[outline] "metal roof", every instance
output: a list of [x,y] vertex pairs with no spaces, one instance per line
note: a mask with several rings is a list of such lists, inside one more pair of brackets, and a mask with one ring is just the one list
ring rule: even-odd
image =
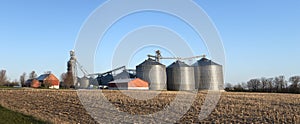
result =
[[40,75],[37,79],[37,80],[41,81],[48,77],[50,74],[42,74],[44,75]]
[[135,79],[128,78],[126,79],[119,79],[109,82],[110,83],[117,83],[115,84],[120,83],[127,83]]
[[211,65],[215,65],[222,66],[220,64],[213,62],[213,61],[206,58],[203,58],[199,60],[193,65],[200,66],[204,66]]
[[25,81],[25,84],[30,83],[35,79],[29,79]]
[[125,79],[130,78],[130,73],[124,70],[124,71],[114,76],[114,79]]
[[113,84],[111,83],[118,84],[129,83],[133,81],[135,81],[135,83],[139,82],[140,84],[141,82],[144,83],[150,84],[149,83],[145,81],[140,79],[141,78],[128,78],[126,79],[119,79],[109,82],[109,84]]
[[169,66],[167,68],[181,67],[190,67],[190,66],[181,61],[178,61],[174,62]]
[[164,65],[150,58],[147,60],[146,60],[142,63],[137,66],[143,66],[156,65]]
[[47,77],[49,81],[50,80],[59,80],[55,75],[51,74],[44,74],[42,75],[41,75],[37,78],[36,79],[40,81],[42,81],[46,79]]

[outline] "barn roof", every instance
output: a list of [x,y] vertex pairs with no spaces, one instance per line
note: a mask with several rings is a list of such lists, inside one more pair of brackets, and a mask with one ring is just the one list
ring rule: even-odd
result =
[[40,75],[37,79],[37,80],[42,81],[48,78],[50,78],[50,80],[58,80],[58,79],[55,75],[51,74],[42,74],[44,75]]
[[29,79],[24,82],[26,83],[30,83],[34,80],[33,79]]
[[44,75],[41,75],[36,79],[40,81],[45,79],[51,74],[42,74]]

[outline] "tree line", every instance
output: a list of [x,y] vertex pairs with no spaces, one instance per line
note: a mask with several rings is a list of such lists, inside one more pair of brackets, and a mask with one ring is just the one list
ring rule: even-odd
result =
[[300,93],[300,76],[293,76],[289,78],[286,80],[285,76],[276,76],[278,77],[270,78],[261,77],[263,78],[250,79],[248,82],[241,83],[235,84],[237,85],[233,85],[230,83],[226,83],[225,85],[225,89],[226,91],[241,92],[261,92],[280,93]]
[[[27,73],[25,71],[24,73],[20,75],[19,79],[20,80],[16,79],[12,81],[9,80],[7,75],[7,71],[5,70],[0,70],[0,86],[4,86],[11,87],[15,86],[30,87],[30,85],[26,84],[26,81],[32,79],[36,79],[38,75],[37,75],[35,71],[31,71],[27,77]],[[71,73],[62,73],[60,77],[61,82],[60,83],[60,87],[63,88],[67,89],[72,88],[74,87],[73,82],[73,77]],[[52,72],[48,71],[44,73],[47,74]],[[47,87],[46,85],[45,87]]]

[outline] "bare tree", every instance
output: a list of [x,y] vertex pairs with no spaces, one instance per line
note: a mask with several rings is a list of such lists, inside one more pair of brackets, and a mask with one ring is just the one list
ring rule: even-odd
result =
[[251,80],[247,82],[247,87],[248,85],[249,90],[254,91],[258,91],[259,87],[260,87],[261,83],[259,79],[251,79]]
[[273,81],[274,83],[274,89],[275,87],[276,91],[279,91],[280,87],[280,82],[279,84],[280,80],[278,77],[275,77]]
[[231,83],[226,83],[225,86],[225,91],[229,91],[233,90],[233,87]]
[[20,81],[19,83],[17,79],[16,79],[14,80],[12,81],[14,82],[11,82],[7,85],[12,87],[15,86],[20,86]]
[[62,73],[60,77],[61,82],[61,86],[65,88],[68,88],[64,85],[66,84],[64,83],[67,77],[67,73]]
[[67,75],[67,73],[62,73],[60,77],[60,80],[63,81],[66,79]]
[[267,82],[266,81],[267,85],[268,92],[271,92],[272,91],[274,86],[273,82],[273,78],[269,78],[266,80]]
[[290,88],[291,86],[291,91],[295,93],[300,92],[299,89],[298,84],[300,81],[300,76],[292,76],[294,77],[290,77],[289,80],[292,84],[291,84]]
[[244,90],[247,90],[248,86],[247,87],[247,83],[243,82],[242,81],[241,86]]
[[35,71],[32,71],[29,75],[29,79],[33,79],[37,78],[37,75]]
[[24,72],[20,77],[20,82],[22,86],[25,86],[26,78],[26,73]]
[[47,72],[44,72],[44,74],[51,74],[53,72],[49,71],[45,71]]
[[286,81],[284,76],[277,76],[279,77],[275,77],[274,81],[275,87],[277,92],[282,92],[284,89],[285,88],[287,87],[287,81]]
[[47,81],[44,81],[43,85],[45,88],[49,88],[51,85],[52,87],[52,85],[51,81],[45,80]]
[[238,91],[239,92],[244,91],[244,89],[241,84],[242,83],[239,83],[237,84],[233,87],[234,91]]
[[6,70],[1,70],[0,73],[0,85],[5,85],[7,82]]
[[68,73],[63,73],[61,76],[61,80],[62,80],[65,87],[66,88],[72,88],[70,87],[74,85],[73,76],[71,72],[66,72]]
[[264,77],[262,77],[261,80],[261,89],[262,91],[266,91],[266,90],[268,83],[268,79]]

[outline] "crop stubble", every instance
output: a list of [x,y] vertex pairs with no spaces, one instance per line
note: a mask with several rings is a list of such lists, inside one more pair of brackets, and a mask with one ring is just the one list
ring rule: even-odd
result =
[[[223,92],[219,101],[219,102],[213,112],[205,120],[199,121],[198,116],[199,113],[207,92],[199,92],[193,104],[189,110],[178,122],[181,123],[212,123],[210,122],[219,123],[296,123],[300,123],[300,95],[290,94],[277,94],[255,93],[233,93]],[[5,107],[26,114],[34,116],[41,119],[55,123],[97,123],[97,118],[93,119],[88,113],[80,102],[76,91],[68,90],[0,90],[0,104]],[[157,96],[149,100],[139,100],[131,98],[123,94],[119,91],[111,91],[103,91],[105,97],[120,111],[135,115],[145,115],[154,113],[160,111],[170,104],[178,94],[174,92],[163,91]],[[105,113],[108,108],[97,108],[98,106],[97,102],[92,102],[87,106],[91,106],[102,111],[103,114],[109,114],[109,112]],[[106,116],[106,120],[112,120],[116,117]],[[130,92],[148,92],[146,91],[127,91]],[[153,123],[160,120],[148,121]],[[96,93],[100,91],[91,91]],[[126,120],[121,122],[127,122]]]

